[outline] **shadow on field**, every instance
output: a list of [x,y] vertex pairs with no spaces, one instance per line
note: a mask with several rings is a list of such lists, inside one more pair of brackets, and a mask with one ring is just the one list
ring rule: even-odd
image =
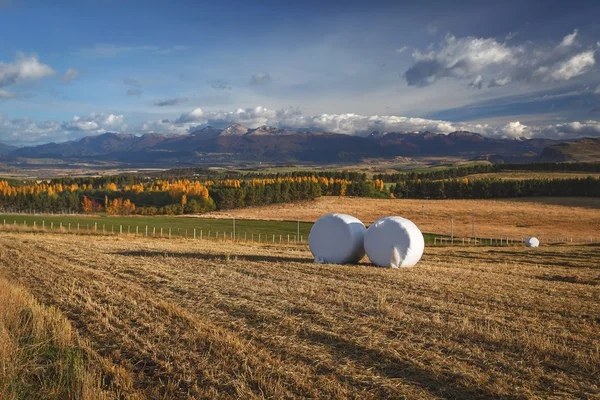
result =
[[233,260],[255,262],[278,262],[313,263],[312,259],[306,257],[302,258],[298,257],[278,256],[264,256],[236,254],[227,255],[219,254],[208,254],[193,252],[176,252],[154,251],[122,251],[111,254],[133,257],[157,257],[180,258],[184,258],[202,260],[220,260],[222,261]]
[[[442,376],[434,375],[428,370],[410,361],[374,348],[369,348],[353,342],[330,332],[309,330],[304,329],[299,332],[298,337],[331,348],[336,353],[368,368],[376,371],[378,375],[388,378],[405,380],[414,383],[421,387],[425,388],[436,395],[451,399],[484,399],[497,398],[497,394],[488,391],[476,385],[466,386],[464,376],[459,373],[446,372]],[[519,397],[504,396],[503,399],[515,399]]]
[[495,250],[490,250],[478,253],[466,251],[457,251],[452,253],[452,257],[463,258],[470,261],[477,260],[482,262],[495,263],[500,259],[515,263],[535,265],[543,265],[560,267],[592,269],[597,270],[599,266],[594,262],[599,256],[598,250],[593,248],[595,246],[586,246],[590,248],[585,250],[578,249],[578,251],[570,253],[533,249],[525,251]]

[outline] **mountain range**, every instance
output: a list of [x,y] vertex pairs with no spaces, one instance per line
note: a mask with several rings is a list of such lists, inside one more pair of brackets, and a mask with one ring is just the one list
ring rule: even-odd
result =
[[[237,161],[250,162],[309,162],[318,163],[357,162],[364,158],[419,157],[437,157],[486,158],[497,162],[508,161],[524,162],[531,161],[563,161],[576,160],[578,151],[572,151],[573,147],[565,144],[570,142],[548,139],[524,139],[520,140],[489,138],[477,133],[462,131],[445,134],[426,132],[413,133],[395,132],[374,132],[365,137],[325,132],[295,131],[267,126],[251,129],[239,124],[234,124],[224,129],[209,126],[188,134],[178,135],[169,135],[150,133],[139,136],[127,134],[107,133],[62,143],[53,143],[7,150],[2,158],[45,158],[98,161],[117,161],[127,163],[162,164],[183,164],[224,163]],[[586,139],[585,147],[600,149],[600,139]]]

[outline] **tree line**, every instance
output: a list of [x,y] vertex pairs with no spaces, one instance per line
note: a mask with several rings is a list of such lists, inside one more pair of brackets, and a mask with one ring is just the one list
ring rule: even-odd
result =
[[518,164],[516,163],[498,164],[479,164],[446,168],[432,171],[422,172],[411,172],[387,174],[375,174],[372,179],[380,179],[387,183],[394,183],[406,180],[433,180],[459,178],[474,174],[486,173],[518,171],[555,172],[600,172],[600,163],[584,163],[580,162],[574,163],[554,163],[549,162],[545,163]]
[[559,179],[537,179],[515,180],[482,179],[428,180],[417,179],[403,181],[391,186],[390,190],[396,198],[467,199],[488,199],[518,197],[555,196],[569,196],[600,197],[600,179],[592,177],[585,178]]

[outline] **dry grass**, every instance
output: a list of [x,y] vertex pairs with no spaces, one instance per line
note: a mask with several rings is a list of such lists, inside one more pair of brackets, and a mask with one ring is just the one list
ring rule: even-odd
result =
[[64,316],[55,308],[41,305],[25,290],[0,277],[0,399],[118,399],[122,393],[115,384],[103,381],[113,375],[110,370],[104,373],[102,369],[108,365],[96,362],[97,357],[87,344],[80,339]]
[[48,234],[0,233],[0,273],[28,287],[41,302],[57,306],[107,365],[119,365],[135,388],[150,398],[509,398],[582,398],[599,396],[600,352],[600,248],[596,246],[568,246],[532,248],[428,248],[419,267],[402,270],[378,269],[367,265],[351,266],[313,265],[307,248],[265,245],[101,237],[87,238]]
[[509,180],[538,179],[562,179],[585,178],[589,177],[600,178],[600,173],[586,172],[555,172],[533,171],[507,171],[505,172],[483,173],[469,175],[468,178],[471,179],[496,178],[496,179]]
[[[458,236],[471,236],[471,214],[475,215],[475,234],[479,237],[526,237],[531,235],[551,238],[568,236],[588,240],[590,236],[600,237],[600,198],[590,198],[557,197],[551,198],[522,198],[503,200],[430,200],[343,198],[327,196],[308,202],[284,204],[214,213],[209,215],[215,218],[246,218],[250,219],[314,221],[325,214],[338,212],[356,215],[365,223],[370,223],[381,217],[391,215],[399,215],[414,221],[423,232],[439,234],[450,234],[450,219],[454,214],[454,233]],[[422,211],[425,203],[426,218],[422,218]]]

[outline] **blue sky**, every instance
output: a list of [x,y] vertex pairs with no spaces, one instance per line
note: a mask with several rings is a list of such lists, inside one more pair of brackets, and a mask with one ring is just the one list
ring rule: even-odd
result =
[[365,2],[264,2],[126,1],[101,0],[55,1],[0,0],[0,141],[18,145],[69,140],[110,131],[140,134],[148,132],[184,134],[207,124],[222,126],[237,122],[253,127],[264,124],[296,128],[310,128],[359,135],[375,130],[406,132],[428,130],[446,133],[462,128],[497,137],[563,137],[600,136],[600,5],[593,1],[506,1],[493,4],[479,1]]

